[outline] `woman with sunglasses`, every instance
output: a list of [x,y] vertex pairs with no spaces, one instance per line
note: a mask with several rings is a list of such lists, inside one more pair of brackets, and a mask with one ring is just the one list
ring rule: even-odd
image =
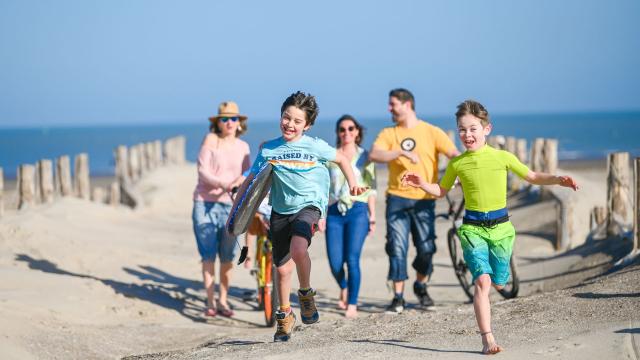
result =
[[351,164],[359,186],[371,187],[371,191],[357,196],[351,196],[346,180],[337,165],[330,162],[328,166],[331,180],[329,199],[329,206],[326,223],[326,243],[329,262],[332,273],[340,288],[338,308],[345,311],[345,318],[357,318],[357,303],[360,284],[360,257],[365,238],[375,231],[375,199],[376,193],[375,168],[373,163],[368,160],[368,151],[360,147],[362,141],[364,129],[351,115],[344,115],[336,122],[337,150],[351,160]]
[[[232,200],[229,194],[232,188],[240,185],[244,179],[243,173],[250,168],[250,154],[249,145],[237,137],[247,131],[247,117],[240,114],[236,102],[227,101],[220,104],[217,116],[210,117],[209,133],[205,136],[200,149],[197,163],[198,175],[198,182],[193,195],[194,203],[192,217],[197,246],[202,262],[203,281],[207,296],[207,306],[204,315],[213,317],[218,315],[230,317],[234,314],[228,303],[227,298],[233,265],[233,260],[237,251],[236,239],[226,232],[225,225],[232,206]],[[215,258],[220,257],[219,286],[220,291],[217,305],[215,301]]]

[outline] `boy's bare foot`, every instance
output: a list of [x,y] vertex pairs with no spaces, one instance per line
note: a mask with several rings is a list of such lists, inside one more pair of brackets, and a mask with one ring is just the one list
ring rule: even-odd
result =
[[341,289],[338,302],[337,307],[339,310],[346,310],[347,308],[347,290],[345,289]]
[[358,317],[357,306],[358,305],[349,304],[347,307],[345,314],[345,317],[349,319],[354,319]]
[[487,332],[482,334],[482,338],[483,348],[482,353],[486,355],[491,355],[496,354],[504,350],[502,347],[497,344],[493,335],[492,332]]

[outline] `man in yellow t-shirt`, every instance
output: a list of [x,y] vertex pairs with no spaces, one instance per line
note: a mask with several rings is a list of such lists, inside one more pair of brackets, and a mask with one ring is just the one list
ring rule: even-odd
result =
[[413,95],[407,89],[394,89],[389,94],[389,110],[396,125],[384,129],[380,132],[373,145],[370,154],[370,159],[376,162],[387,164],[389,173],[386,205],[387,239],[385,249],[389,257],[390,264],[388,277],[394,284],[394,297],[386,311],[400,313],[404,308],[404,281],[408,279],[407,268],[408,238],[411,233],[417,253],[412,265],[416,272],[416,280],[414,284],[414,292],[423,308],[433,306],[433,302],[427,293],[426,283],[433,270],[432,257],[436,250],[435,241],[435,199],[419,189],[402,186],[401,176],[407,171],[418,173],[430,182],[438,182],[438,154],[442,153],[451,159],[459,154],[455,146],[443,130],[417,118],[415,110],[415,101]]

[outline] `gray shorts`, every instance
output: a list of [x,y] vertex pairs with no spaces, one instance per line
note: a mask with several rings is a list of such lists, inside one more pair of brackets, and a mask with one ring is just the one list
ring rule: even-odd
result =
[[272,212],[270,222],[270,231],[272,239],[273,249],[272,251],[274,264],[279,267],[285,264],[291,257],[290,250],[291,238],[295,235],[303,237],[308,241],[309,246],[313,235],[317,230],[319,221],[321,214],[320,210],[314,206],[308,206],[293,214],[280,214],[274,211]]

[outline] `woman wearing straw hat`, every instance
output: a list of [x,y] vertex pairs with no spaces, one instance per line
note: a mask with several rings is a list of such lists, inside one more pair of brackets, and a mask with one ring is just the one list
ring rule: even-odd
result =
[[[225,225],[231,209],[232,201],[229,193],[232,188],[241,184],[244,179],[243,173],[250,168],[250,155],[249,144],[237,138],[247,130],[247,117],[239,113],[238,105],[232,101],[220,103],[217,116],[210,117],[210,132],[204,137],[197,160],[198,182],[193,195],[194,203],[192,216],[194,233],[196,238],[198,251],[202,260],[202,268],[203,280],[207,295],[207,305],[205,316],[233,316],[233,311],[229,306],[227,299],[233,260],[237,250],[236,239],[226,232]],[[218,303],[215,302],[215,258],[220,257],[220,281]]]

